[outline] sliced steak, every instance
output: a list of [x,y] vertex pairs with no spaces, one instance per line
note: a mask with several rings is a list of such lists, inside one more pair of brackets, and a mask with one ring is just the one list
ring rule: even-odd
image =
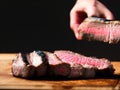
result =
[[19,55],[18,53],[14,59],[13,58],[12,67],[12,74],[17,77],[28,78],[30,78],[34,76],[35,67],[34,66],[29,64],[26,57],[26,54],[19,53]]
[[[104,59],[100,59],[92,57],[87,57],[78,53],[72,52],[73,51],[61,50],[57,50],[53,53],[57,55],[57,57],[59,57],[63,62],[71,64],[71,65],[73,64],[77,65],[76,64],[79,66],[80,65],[86,69],[82,71],[84,72],[82,73],[83,77],[94,77],[98,75],[98,76],[101,75],[113,75],[114,71],[115,70],[113,66],[109,60],[102,58]],[[73,71],[72,73],[74,73]]]
[[69,75],[70,71],[70,65],[66,63],[62,62],[59,58],[58,59],[56,55],[50,52],[44,51],[45,54],[47,59],[48,59],[48,65],[49,63],[48,68],[48,75],[51,76],[63,76],[64,77]]
[[89,57],[82,55],[81,54],[66,50],[57,50],[53,53],[45,51],[35,51],[28,53],[21,53],[17,54],[15,58],[13,59],[12,66],[12,71],[13,75],[17,77],[28,78],[38,78],[42,76],[46,76],[46,75],[54,77],[55,76],[59,76],[71,78],[78,78],[83,77],[87,78],[104,75],[110,76],[108,75],[113,75],[113,74],[115,70],[113,66],[109,60],[102,58],[104,59],[100,59],[93,57]]
[[29,65],[31,65],[35,67],[35,72],[34,72],[36,77],[38,77],[45,76],[47,71],[47,67],[48,63],[46,57],[45,59],[45,54],[41,51],[34,51],[28,54],[27,55],[27,59],[29,63]]
[[115,21],[109,20],[107,20],[103,18],[91,17],[89,17],[85,19],[80,25],[78,29],[79,31],[79,33],[81,37],[81,39],[85,39],[91,41],[93,40],[98,41],[106,42],[111,43],[116,43],[120,42],[120,21],[114,20]]
[[34,52],[26,53],[27,54],[20,53],[15,57],[12,63],[12,71],[13,75],[17,77],[28,78],[34,78],[38,77],[37,78],[45,75],[47,71],[47,59],[46,61],[44,57],[43,59],[43,53],[39,51],[35,52],[37,51],[32,51]]

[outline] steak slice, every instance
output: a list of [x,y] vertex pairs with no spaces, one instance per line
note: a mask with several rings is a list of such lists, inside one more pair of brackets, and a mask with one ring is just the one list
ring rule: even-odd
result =
[[[63,62],[68,63],[72,65],[73,64],[81,65],[86,69],[82,71],[84,72],[82,73],[83,77],[93,77],[101,75],[106,75],[110,76],[108,75],[113,75],[115,69],[114,68],[112,64],[108,60],[103,58],[104,59],[100,59],[93,57],[87,57],[78,53],[72,52],[73,51],[61,50],[57,50],[53,53],[56,54]],[[73,71],[72,73],[74,73]]]
[[27,59],[30,65],[34,66],[35,68],[35,73],[34,71],[35,76],[33,77],[38,77],[45,76],[47,71],[47,65],[48,63],[46,57],[45,59],[45,54],[41,51],[34,51],[28,54],[27,55]]
[[80,25],[78,29],[79,31],[78,30],[80,37],[81,35],[81,39],[85,39],[90,41],[94,40],[93,41],[95,40],[96,41],[101,41],[103,42],[114,43],[112,44],[120,42],[120,21],[114,20],[107,20],[103,18],[91,17],[89,17],[85,19]]
[[60,76],[64,77],[69,75],[70,71],[70,65],[66,63],[62,62],[59,58],[58,59],[56,55],[50,52],[46,51],[44,51],[45,54],[48,61],[48,75],[51,76]]
[[44,57],[43,59],[43,55],[42,51],[40,54],[40,51],[32,51],[34,52],[26,53],[20,53],[13,59],[12,66],[12,71],[13,75],[17,77],[28,78],[34,78],[38,77],[37,78],[45,75],[47,71],[47,67],[46,63],[47,65],[47,59],[46,61]]
[[78,64],[73,64],[69,63],[68,61],[68,64],[70,64],[71,70],[70,74],[69,74],[68,78],[77,78],[84,77],[85,69],[82,65]]
[[35,67],[34,66],[29,64],[26,57],[26,54],[20,53],[19,54],[18,53],[14,59],[13,58],[12,65],[12,72],[13,76],[25,78],[32,78],[34,75]]

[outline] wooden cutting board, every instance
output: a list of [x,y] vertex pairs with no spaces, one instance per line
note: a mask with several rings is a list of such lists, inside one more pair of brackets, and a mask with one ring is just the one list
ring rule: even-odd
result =
[[11,66],[12,60],[15,56],[17,54],[0,54],[0,89],[35,89],[33,90],[38,89],[44,90],[45,89],[50,90],[55,89],[55,90],[57,89],[64,90],[68,89],[66,90],[87,90],[85,89],[90,90],[111,90],[115,89],[116,90],[120,90],[120,62],[116,61],[112,62],[113,66],[114,64],[115,70],[116,68],[115,75],[113,77],[107,78],[98,78],[84,79],[62,80],[58,79],[60,80],[53,79],[55,80],[51,79],[47,78],[48,79],[32,80],[28,80],[20,78],[13,77],[13,76],[11,72]]

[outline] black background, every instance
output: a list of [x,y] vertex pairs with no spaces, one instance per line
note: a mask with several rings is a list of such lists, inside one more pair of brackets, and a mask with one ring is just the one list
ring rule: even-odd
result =
[[[106,43],[98,42],[90,42],[82,40],[83,41],[78,41],[74,36],[74,34],[70,28],[69,23],[69,13],[75,2],[75,0],[13,0],[0,0],[0,48],[0,52],[3,53],[11,53],[26,52],[36,50],[44,50],[53,51],[57,49],[64,49],[71,50],[76,52],[80,52],[80,53],[85,55],[88,56],[107,58],[111,60],[120,60],[120,44],[110,45]],[[115,4],[113,0],[101,0],[114,14],[116,19],[120,19],[120,9],[119,5],[120,5],[119,1],[117,0]]]

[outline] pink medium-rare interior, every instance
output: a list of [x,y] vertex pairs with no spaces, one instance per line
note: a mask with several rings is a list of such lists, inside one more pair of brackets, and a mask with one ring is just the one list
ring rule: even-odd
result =
[[100,59],[89,57],[83,56],[85,55],[80,55],[76,53],[73,53],[69,51],[55,51],[55,54],[64,62],[72,64],[80,64],[84,67],[92,67],[90,68],[95,67],[99,69],[102,69],[107,68],[110,63],[110,62],[105,59]]
[[82,24],[81,24],[79,28],[80,32],[86,33],[87,34],[91,34],[95,36],[96,37],[105,37],[107,40],[109,36],[109,30],[111,29],[108,25],[99,23],[84,23]]
[[69,73],[69,65],[68,64],[62,63],[62,61],[58,58],[57,58],[55,54],[47,52],[43,52],[46,54],[46,57],[48,60],[49,65],[52,66],[53,69],[55,74],[58,75],[65,75]]
[[52,65],[60,64],[62,62],[59,60],[60,59],[56,57],[53,53],[45,52],[46,56],[47,60],[48,58],[48,62],[51,66]]
[[110,43],[115,41],[116,42],[120,40],[120,28],[119,24],[104,23],[98,22],[100,23],[96,22],[84,22],[80,25],[79,30],[80,34],[83,33],[83,35],[86,34],[94,36],[93,38],[96,39],[100,38],[99,39],[99,40],[103,40],[109,42],[110,42]]

